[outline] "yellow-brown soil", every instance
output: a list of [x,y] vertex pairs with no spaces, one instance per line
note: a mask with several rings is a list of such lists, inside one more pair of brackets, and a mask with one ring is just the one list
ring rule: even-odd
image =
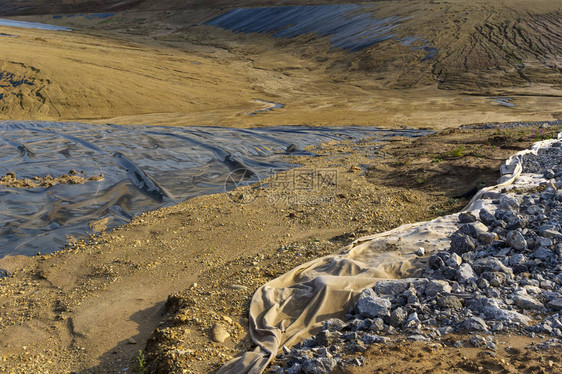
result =
[[18,179],[14,173],[8,173],[0,178],[0,186],[22,188],[51,187],[58,184],[82,184],[88,181],[96,181],[103,180],[103,175],[88,177],[81,176],[76,172],[72,172],[58,177],[53,177],[49,175],[43,177],[39,177]]
[[[74,27],[72,33],[0,27],[0,31],[20,36],[16,38],[0,38],[0,47],[11,54],[0,59],[1,70],[33,83],[1,88],[5,98],[0,103],[2,119],[19,120],[32,119],[175,125],[269,126],[283,124],[324,125],[344,125],[349,124],[443,128],[466,123],[519,120],[547,120],[559,117],[562,112],[560,67],[561,61],[559,5],[550,1],[522,2],[461,1],[457,2],[393,1],[376,3],[376,16],[387,17],[392,15],[409,18],[398,25],[395,31],[397,37],[420,36],[440,50],[434,59],[423,60],[426,53],[392,39],[355,53],[330,48],[328,39],[303,36],[293,39],[275,39],[265,34],[239,34],[201,24],[225,11],[187,1],[175,7],[173,1],[156,6],[148,4],[101,20],[76,17],[53,19],[51,15],[17,17],[26,20],[42,21]],[[247,114],[261,108],[254,98],[286,104],[284,108],[254,116]],[[512,96],[515,107],[504,107],[488,98],[497,95]]]
[[374,345],[365,355],[367,360],[365,366],[358,368],[350,368],[341,372],[348,374],[365,374],[402,373],[406,374],[431,373],[439,374],[454,373],[553,373],[560,373],[562,369],[562,363],[560,359],[561,350],[540,351],[528,350],[524,348],[537,341],[536,339],[499,335],[495,337],[499,344],[498,350],[494,351],[478,348],[456,348],[452,346],[455,342],[467,337],[461,336],[451,336],[446,339],[444,346],[428,344],[405,342],[389,346]]

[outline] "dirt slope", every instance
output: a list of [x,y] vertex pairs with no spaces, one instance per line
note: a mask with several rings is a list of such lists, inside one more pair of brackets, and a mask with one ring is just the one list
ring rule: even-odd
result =
[[126,0],[122,1],[110,0],[75,0],[71,1],[65,0],[61,1],[45,0],[33,1],[35,0],[9,0],[0,2],[0,16],[25,15],[50,14],[67,13],[102,12],[117,11],[124,10],[139,6],[145,0]]
[[[436,2],[396,0],[375,3],[373,16],[381,18],[393,16],[404,18],[393,31],[394,38],[356,52],[332,49],[328,39],[305,35],[292,39],[275,39],[266,34],[239,34],[202,23],[227,11],[212,3],[192,7],[194,2],[144,3],[133,9],[101,18],[77,16],[46,15],[20,18],[69,26],[73,32],[58,32],[0,27],[0,31],[18,38],[0,37],[0,47],[11,53],[1,58],[0,119],[66,120],[177,125],[217,125],[242,127],[287,124],[327,125],[356,124],[388,126],[408,125],[438,128],[465,123],[518,120],[547,120],[559,117],[562,112],[561,89],[562,47],[559,3],[543,0],[532,3],[476,1]],[[284,108],[254,116],[247,114],[260,108],[255,99],[283,103]],[[507,104],[495,102],[494,96],[509,96]],[[410,37],[418,37],[409,44],[403,41]]]
[[[481,2],[432,2],[423,4],[415,2],[409,4],[410,9],[405,14],[414,15],[399,28],[402,35],[420,35],[429,40],[429,45],[440,49],[435,58],[425,62],[411,55],[404,46],[394,45],[384,46],[396,53],[381,53],[379,47],[366,52],[353,63],[348,66],[357,71],[363,71],[375,74],[385,72],[395,77],[385,79],[385,85],[402,88],[422,84],[437,83],[440,89],[455,89],[482,94],[487,92],[491,94],[497,90],[518,92],[521,87],[526,93],[547,94],[560,94],[560,73],[562,49],[560,7],[550,2],[533,2],[531,6],[516,2]],[[399,14],[405,11],[396,9]]]

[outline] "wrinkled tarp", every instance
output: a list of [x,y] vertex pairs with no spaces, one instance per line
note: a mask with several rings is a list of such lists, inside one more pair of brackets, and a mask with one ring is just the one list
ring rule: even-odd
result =
[[45,253],[62,248],[66,242],[66,235],[86,237],[89,222],[107,219],[109,229],[128,222],[134,216],[143,212],[174,204],[189,198],[206,194],[220,193],[237,187],[228,176],[233,176],[243,184],[255,183],[271,174],[299,166],[288,162],[287,155],[312,154],[303,151],[306,146],[328,141],[354,140],[371,137],[382,140],[397,135],[413,137],[427,135],[430,131],[407,129],[394,130],[360,126],[334,127],[280,126],[266,128],[242,129],[219,127],[184,127],[93,125],[76,123],[0,121],[0,176],[12,171],[20,178],[50,175],[54,177],[64,175],[73,169],[88,177],[103,174],[105,179],[79,185],[61,184],[47,188],[43,187],[26,189],[6,187],[0,188],[0,257],[9,254],[33,255],[38,251]]
[[354,52],[391,39],[399,40],[402,45],[412,46],[413,51],[423,49],[428,53],[421,61],[434,58],[438,52],[437,48],[424,44],[430,42],[417,36],[397,37],[393,32],[396,27],[408,18],[393,16],[382,18],[376,16],[376,6],[369,4],[327,4],[323,5],[304,5],[242,8],[233,9],[207,22],[206,25],[215,26],[236,32],[249,33],[266,33],[271,35],[275,38],[293,38],[303,35],[314,35],[328,38],[331,46],[335,48],[341,48]]
[[392,31],[404,18],[395,17],[381,18],[374,18],[371,12],[375,9],[372,5],[352,4],[333,4],[331,5],[314,5],[240,8],[232,10],[206,23],[208,25],[221,27],[232,31],[248,33],[256,32],[261,33],[272,33],[275,38],[292,38],[306,34],[315,34],[321,36],[329,36],[332,46],[354,51],[359,50],[394,37]]
[[[406,225],[387,232],[357,239],[338,253],[313,260],[294,269],[260,287],[253,296],[249,312],[249,330],[251,338],[258,347],[229,362],[217,372],[223,374],[261,373],[276,356],[283,345],[290,346],[309,337],[329,318],[344,316],[354,302],[358,294],[366,288],[373,287],[381,280],[415,277],[425,264],[428,256],[437,251],[448,248],[450,244],[449,236],[458,229],[458,213],[426,222]],[[479,191],[463,211],[478,214],[479,210],[490,205],[489,201],[481,198],[486,192],[500,190],[515,183],[522,174],[521,160],[523,155],[536,152],[541,148],[550,145],[554,139],[533,144],[532,149],[520,152],[508,159],[501,167],[501,177],[496,186],[485,188]],[[421,259],[414,254],[420,246],[425,248],[427,256]],[[525,175],[520,178],[523,185],[532,184],[533,176]]]

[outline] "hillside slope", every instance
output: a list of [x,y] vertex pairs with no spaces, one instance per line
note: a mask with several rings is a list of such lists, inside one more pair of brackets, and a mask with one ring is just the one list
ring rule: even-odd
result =
[[[0,26],[0,33],[14,35],[18,38],[0,37],[0,47],[11,53],[1,58],[0,118],[181,125],[257,126],[287,124],[327,125],[336,124],[443,127],[471,122],[557,119],[562,111],[562,28],[560,4],[549,1],[440,1],[402,0],[343,5],[303,6],[314,2],[278,1],[259,2],[263,7],[237,9],[238,5],[252,6],[255,2],[204,2],[167,0],[163,2],[86,2],[54,8],[37,6],[34,11],[52,14],[19,17],[15,19],[43,22],[71,27],[73,32],[49,32]],[[284,104],[282,108],[252,116],[247,114],[264,109],[264,101]],[[56,12],[74,9],[110,12],[94,14],[64,14]],[[24,8],[25,2],[10,2]],[[264,7],[283,4],[293,7]],[[127,11],[116,11],[123,6],[130,7]]]

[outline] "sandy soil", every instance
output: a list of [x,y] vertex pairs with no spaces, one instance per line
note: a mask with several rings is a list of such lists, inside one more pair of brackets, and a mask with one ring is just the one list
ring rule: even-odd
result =
[[[2,119],[35,119],[178,125],[266,126],[283,124],[340,125],[350,124],[444,128],[466,123],[519,120],[547,120],[559,117],[562,112],[560,66],[560,26],[555,13],[559,6],[549,1],[534,2],[531,8],[523,2],[482,2],[428,3],[424,1],[394,1],[377,3],[377,15],[411,17],[397,27],[399,37],[422,35],[440,50],[434,59],[422,61],[426,53],[390,40],[356,53],[330,49],[328,40],[304,36],[289,40],[276,39],[264,34],[238,34],[200,24],[222,12],[211,4],[186,10],[166,10],[173,2],[137,8],[102,19],[88,19],[80,16],[53,19],[52,15],[18,17],[27,20],[42,21],[74,27],[74,32],[51,32],[2,27],[0,31],[19,36],[15,38],[0,38],[0,47],[10,51],[10,56],[0,59],[1,71],[14,74],[15,80],[25,79],[27,83],[3,88],[4,97],[0,102]],[[262,108],[254,99],[282,103],[284,108],[254,116],[247,115]],[[504,107],[489,98],[498,95],[513,97],[514,107]]]
[[367,362],[363,367],[353,368],[343,371],[344,374],[400,373],[408,374],[429,373],[560,373],[562,369],[562,363],[560,359],[561,349],[556,349],[549,351],[539,351],[524,349],[532,344],[536,343],[536,339],[500,335],[495,337],[499,343],[496,351],[487,350],[479,348],[455,348],[454,343],[467,337],[459,336],[452,336],[445,340],[444,344],[435,345],[419,343],[404,343],[388,346],[374,345],[365,355]]
[[18,179],[14,172],[10,172],[0,178],[0,186],[19,188],[51,187],[57,184],[82,184],[91,181],[96,181],[103,180],[103,175],[88,177],[81,176],[75,171],[71,171],[70,173],[57,177],[53,177],[49,175],[42,177],[38,176],[33,178],[28,178]]
[[[12,276],[0,280],[0,372],[66,372],[83,370],[87,372],[120,372],[125,368],[138,368],[138,351],[146,348],[147,365],[162,372],[207,372],[217,368],[221,362],[246,350],[250,343],[245,335],[247,304],[254,290],[266,281],[307,260],[334,251],[356,237],[387,230],[404,223],[420,221],[458,210],[467,202],[467,198],[455,198],[460,191],[497,178],[499,163],[516,150],[525,148],[533,141],[528,130],[510,130],[505,136],[512,148],[487,147],[494,140],[495,130],[450,130],[428,138],[415,141],[398,138],[385,147],[368,140],[356,144],[344,143],[325,144],[316,150],[322,157],[298,157],[294,161],[317,170],[338,170],[337,187],[330,185],[308,192],[276,188],[274,179],[267,190],[256,186],[225,194],[200,197],[166,209],[144,214],[122,228],[93,237],[89,243],[77,242],[58,253],[33,257],[7,257],[0,260],[0,267],[11,272]],[[479,170],[480,180],[457,180],[453,189],[450,180],[436,177],[413,188],[402,184],[407,173],[414,179],[435,167],[447,169],[462,164]],[[424,155],[459,146],[482,147],[482,154],[467,153],[435,163],[431,159],[402,164],[403,153]],[[232,335],[223,345],[210,341],[210,330],[218,322]],[[388,172],[385,177],[369,175],[384,165],[399,168],[401,173]]]

